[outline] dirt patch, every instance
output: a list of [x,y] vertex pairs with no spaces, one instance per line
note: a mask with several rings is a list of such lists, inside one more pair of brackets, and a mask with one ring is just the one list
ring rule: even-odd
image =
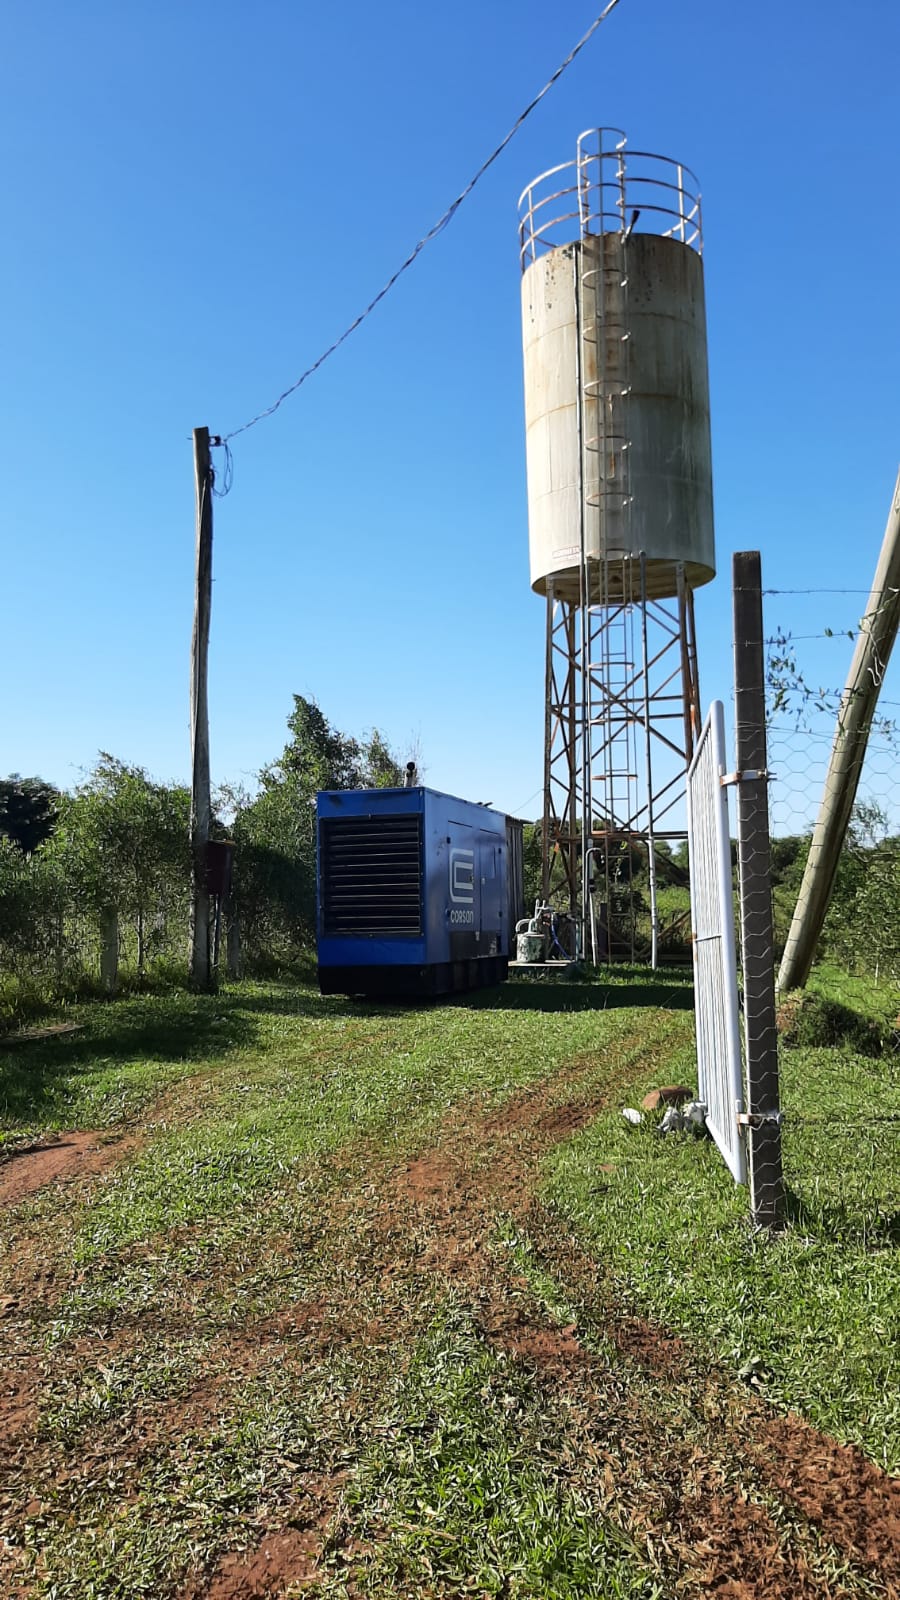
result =
[[267,1534],[254,1551],[230,1554],[224,1557],[206,1585],[187,1590],[182,1600],[191,1600],[202,1595],[208,1600],[261,1600],[282,1593],[288,1585],[294,1587],[315,1581],[322,1544],[321,1531],[288,1528]]
[[608,1107],[609,1101],[607,1096],[602,1099],[591,1100],[584,1104],[571,1106],[563,1105],[542,1113],[535,1121],[534,1130],[546,1141],[547,1147],[572,1136],[590,1123],[600,1112]]
[[[612,1083],[604,1086],[603,1092],[566,1098],[556,1105],[547,1105],[547,1084],[528,1087],[512,1097],[495,1113],[481,1121],[479,1131],[483,1143],[485,1138],[515,1130],[538,1131],[551,1141],[565,1137],[584,1126],[614,1099],[617,1086]],[[589,1056],[572,1063],[565,1073],[553,1081],[558,1087],[574,1086],[585,1073],[597,1067],[596,1057]]]
[[847,1592],[842,1584],[833,1587],[818,1573],[813,1573],[803,1551],[792,1548],[781,1539],[768,1509],[750,1499],[742,1488],[704,1495],[683,1506],[679,1519],[679,1533],[689,1543],[703,1595],[715,1595],[717,1600],[767,1600],[778,1595],[790,1600],[827,1600]]
[[447,1157],[439,1153],[431,1152],[409,1165],[398,1180],[399,1184],[413,1200],[427,1201],[435,1195],[446,1191],[457,1176],[457,1168]]
[[606,1330],[612,1342],[623,1356],[639,1363],[656,1376],[668,1379],[680,1379],[684,1375],[689,1357],[688,1348],[682,1340],[643,1318],[628,1316],[607,1323]]
[[37,1413],[39,1389],[44,1369],[44,1361],[33,1357],[17,1363],[15,1369],[0,1372],[0,1461],[5,1456],[18,1435],[33,1425]]
[[212,1572],[189,1577],[179,1593],[179,1600],[263,1600],[317,1584],[320,1576],[320,1560],[347,1473],[339,1472],[305,1484],[303,1493],[305,1515],[297,1514],[294,1525],[269,1530],[256,1546],[248,1550],[232,1551],[221,1556]]
[[138,1143],[135,1137],[112,1136],[97,1131],[74,1131],[61,1136],[56,1140],[13,1153],[0,1166],[0,1206],[13,1206],[51,1183],[67,1181],[85,1174],[98,1174],[116,1163]]
[[852,1553],[854,1559],[882,1580],[890,1594],[900,1594],[900,1481],[886,1475],[857,1449],[839,1445],[795,1416],[767,1420],[762,1430],[764,1450],[760,1452],[760,1464],[766,1477],[832,1540]]
[[544,1374],[549,1372],[566,1373],[574,1362],[584,1359],[585,1354],[577,1337],[575,1324],[563,1328],[541,1325],[525,1318],[501,1317],[487,1320],[485,1327],[493,1342],[508,1352],[527,1362]]

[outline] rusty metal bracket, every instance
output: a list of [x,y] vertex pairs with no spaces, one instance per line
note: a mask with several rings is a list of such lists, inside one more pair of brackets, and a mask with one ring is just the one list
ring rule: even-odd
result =
[[752,781],[763,781],[768,782],[773,776],[768,769],[744,769],[721,775],[719,781],[721,786],[738,785],[743,782]]

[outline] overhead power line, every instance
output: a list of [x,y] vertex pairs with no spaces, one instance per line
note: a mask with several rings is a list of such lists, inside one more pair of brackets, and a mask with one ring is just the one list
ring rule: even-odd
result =
[[419,240],[406,258],[366,307],[331,345],[269,406],[221,438],[225,443],[275,413],[324,363],[357,330],[415,261],[424,248],[446,227],[480,180],[507,147],[526,120],[584,48],[606,18],[619,5],[619,0],[610,0],[538,93],[520,114],[506,136],[481,165],[467,184],[435,224]]

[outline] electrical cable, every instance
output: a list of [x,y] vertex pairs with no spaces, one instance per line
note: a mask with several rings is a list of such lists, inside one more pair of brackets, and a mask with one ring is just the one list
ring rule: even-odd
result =
[[541,89],[519,116],[505,137],[478,169],[468,183],[435,224],[419,240],[406,258],[366,307],[331,345],[268,407],[221,438],[223,444],[274,414],[289,397],[293,395],[356,330],[386,296],[423,250],[449,223],[479,181],[507,147],[523,124],[587,44],[602,23],[618,4],[620,0],[609,0],[605,7]]
[[511,815],[518,817],[522,810],[543,792],[543,786],[541,786],[520,805],[515,808]]

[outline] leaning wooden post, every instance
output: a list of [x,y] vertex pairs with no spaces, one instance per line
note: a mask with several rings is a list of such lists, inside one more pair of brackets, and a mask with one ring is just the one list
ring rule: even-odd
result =
[[761,566],[759,552],[753,551],[733,555],[735,727],[740,905],[748,1112],[742,1116],[748,1131],[748,1163],[753,1221],[760,1227],[777,1227],[783,1212],[783,1190],[778,1048],[776,1021],[773,914],[771,881]]
[[850,670],[840,705],[828,771],[801,886],[779,972],[778,986],[783,992],[806,984],[826,917],[853,808],[879,695],[900,624],[900,477],[898,473],[867,611],[862,619]]
[[191,729],[192,781],[190,826],[192,863],[190,933],[190,979],[193,986],[206,991],[213,985],[213,975],[210,958],[210,899],[207,882],[207,852],[211,823],[210,770],[207,681],[212,579],[212,477],[209,430],[204,427],[193,430],[196,504],[196,548],[195,603],[191,653]]

